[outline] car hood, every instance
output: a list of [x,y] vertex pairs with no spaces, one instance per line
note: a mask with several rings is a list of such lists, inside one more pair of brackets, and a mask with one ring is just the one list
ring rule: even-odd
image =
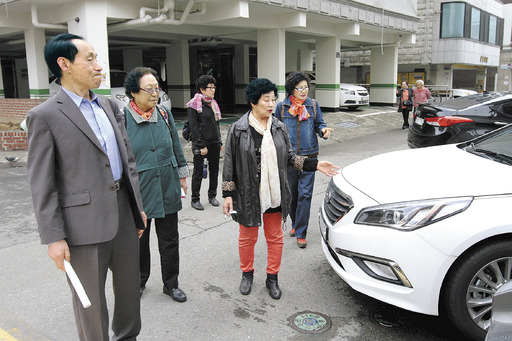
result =
[[379,203],[388,203],[444,197],[493,195],[507,193],[512,193],[512,184],[509,180],[503,181],[512,177],[512,167],[489,159],[465,152],[453,144],[440,146],[394,152],[379,155],[351,164],[343,169],[342,174],[349,183]]
[[340,88],[350,90],[367,90],[364,87],[353,84],[344,83],[340,83]]

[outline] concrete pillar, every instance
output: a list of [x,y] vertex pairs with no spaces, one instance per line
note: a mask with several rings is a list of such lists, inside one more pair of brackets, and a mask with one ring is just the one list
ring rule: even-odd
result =
[[285,65],[286,73],[291,72],[298,70],[302,70],[300,68],[299,61],[300,63],[299,56],[299,50],[294,46],[287,46],[286,51]]
[[268,30],[258,30],[257,35],[258,74],[258,78],[267,78],[277,85],[279,98],[278,102],[285,98],[285,71],[286,48],[285,29],[270,29]]
[[235,97],[235,105],[246,105],[245,93],[244,90],[246,86],[249,82],[249,45],[241,45],[235,45],[234,58],[234,75]]
[[5,94],[3,80],[3,71],[1,59],[0,60],[0,98],[5,98]]
[[24,30],[28,77],[30,98],[49,98],[49,85],[48,70],[44,58],[44,47],[46,43],[44,29],[38,28],[30,28]]
[[339,53],[340,43],[338,37],[325,37],[316,39],[316,81],[315,96],[322,107],[328,110],[335,110],[339,107],[340,89],[340,57]]
[[398,50],[397,46],[388,46],[383,48],[379,47],[373,48],[371,50],[370,85],[370,102],[373,103],[386,104],[393,105],[396,101],[397,78],[398,66]]
[[123,66],[125,71],[128,72],[135,68],[135,67],[144,66],[143,63],[143,50],[139,48],[129,48],[127,49],[123,49]]
[[191,84],[190,76],[189,55],[189,46],[187,40],[177,40],[172,42],[170,46],[166,47],[166,65],[168,92],[173,108],[186,108],[186,104],[191,98],[190,88]]
[[299,49],[300,57],[300,70],[311,71],[313,71],[313,50],[304,48]]
[[[73,19],[68,21],[68,32],[82,37],[93,46],[97,54],[98,63],[102,66],[102,81],[99,88],[94,90],[95,93],[110,96],[110,76],[109,57],[108,42],[107,19],[107,6],[106,1],[88,1],[79,4],[76,14],[73,14]],[[74,20],[76,16],[79,20]]]

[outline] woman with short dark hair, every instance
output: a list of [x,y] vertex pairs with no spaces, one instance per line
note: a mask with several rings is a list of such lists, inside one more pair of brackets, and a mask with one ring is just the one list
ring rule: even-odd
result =
[[150,274],[150,230],[151,224],[150,219],[154,219],[160,254],[162,279],[163,283],[163,293],[168,295],[177,302],[185,302],[187,298],[185,293],[178,287],[179,263],[178,211],[182,209],[181,194],[182,189],[186,194],[187,188],[186,178],[189,173],[188,166],[183,152],[175,123],[171,112],[163,106],[157,105],[160,91],[156,70],[146,67],[137,67],[128,73],[124,80],[125,93],[131,100],[124,110],[126,126],[136,161],[143,203],[149,222],[140,240],[140,296],[143,291]]
[[219,106],[214,98],[216,90],[216,82],[215,78],[209,75],[202,75],[196,81],[197,94],[187,103],[187,111],[192,145],[194,169],[192,176],[192,185],[191,206],[198,210],[205,210],[200,201],[200,190],[203,177],[203,164],[207,161],[208,165],[209,177],[208,200],[211,205],[216,206],[220,205],[216,198],[217,192],[220,154],[222,147],[221,136],[219,122],[221,118],[221,114]]
[[409,114],[412,109],[413,105],[413,90],[409,88],[407,81],[402,81],[401,88],[397,90],[397,94],[398,112],[401,112],[403,117],[403,122],[402,129],[409,129]]
[[244,91],[252,109],[232,125],[227,135],[225,151],[222,188],[224,197],[223,212],[239,223],[239,244],[240,266],[243,273],[239,291],[245,296],[251,292],[254,270],[254,250],[258,237],[258,227],[263,225],[267,246],[267,272],[266,286],[272,299],[278,299],[282,296],[277,277],[280,270],[283,245],[282,221],[287,217],[290,200],[290,192],[287,181],[286,166],[293,166],[300,171],[310,171],[319,170],[329,176],[336,174],[337,167],[326,161],[320,161],[297,155],[293,153],[285,125],[272,115],[277,97],[277,86],[266,78],[258,78],[249,83]]
[[[316,159],[319,151],[318,136],[325,139],[329,138],[332,130],[326,125],[318,102],[308,97],[310,84],[310,77],[302,71],[296,71],[289,74],[286,79],[285,88],[288,96],[282,102],[277,105],[275,116],[286,125],[294,153]],[[288,167],[288,182],[290,186],[292,197],[291,205],[289,214],[292,222],[291,237],[296,237],[298,247],[304,248],[308,245],[306,239],[310,216],[310,211],[315,175],[315,171],[298,171],[292,167]]]

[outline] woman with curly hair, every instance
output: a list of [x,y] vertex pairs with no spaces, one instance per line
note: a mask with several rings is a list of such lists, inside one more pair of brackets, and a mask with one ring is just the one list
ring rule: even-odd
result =
[[258,238],[259,226],[263,225],[267,246],[267,272],[266,286],[272,299],[279,299],[281,295],[277,276],[280,269],[283,246],[283,237],[282,222],[288,214],[291,197],[287,181],[286,166],[293,166],[299,171],[310,171],[319,170],[329,176],[336,174],[339,168],[326,161],[321,161],[294,154],[285,125],[272,115],[277,97],[277,86],[268,79],[259,78],[250,82],[245,89],[246,96],[251,106],[250,110],[231,126],[226,139],[222,189],[224,199],[223,212],[239,223],[239,251],[242,276],[240,291],[243,295],[249,294],[252,288],[254,268],[254,248]]

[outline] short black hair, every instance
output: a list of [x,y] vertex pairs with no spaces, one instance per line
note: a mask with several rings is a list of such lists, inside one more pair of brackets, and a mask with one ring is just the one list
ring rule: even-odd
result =
[[196,90],[198,93],[202,91],[200,90],[206,90],[208,84],[216,84],[216,80],[213,76],[209,75],[202,75],[197,79],[195,83],[196,87]]
[[51,38],[46,44],[44,48],[44,57],[47,65],[53,75],[60,79],[62,76],[62,71],[60,67],[57,62],[58,57],[63,57],[73,62],[77,53],[78,53],[78,49],[72,40],[77,39],[84,40],[83,38],[77,35],[72,34],[68,33],[63,33],[58,35]]
[[144,75],[149,74],[153,75],[158,81],[158,76],[157,72],[153,69],[149,67],[136,67],[129,72],[126,76],[124,80],[123,85],[125,89],[125,94],[131,99],[133,99],[132,93],[140,93],[140,80]]
[[307,81],[308,89],[310,86],[310,78],[307,74],[302,71],[296,71],[291,73],[286,77],[285,88],[285,89],[288,95],[293,95],[294,90],[297,84],[298,84],[303,81]]
[[271,82],[268,78],[257,78],[252,81],[246,86],[245,91],[246,98],[248,102],[256,105],[263,94],[266,94],[273,91],[277,100],[278,95],[277,91],[278,92],[276,84]]

